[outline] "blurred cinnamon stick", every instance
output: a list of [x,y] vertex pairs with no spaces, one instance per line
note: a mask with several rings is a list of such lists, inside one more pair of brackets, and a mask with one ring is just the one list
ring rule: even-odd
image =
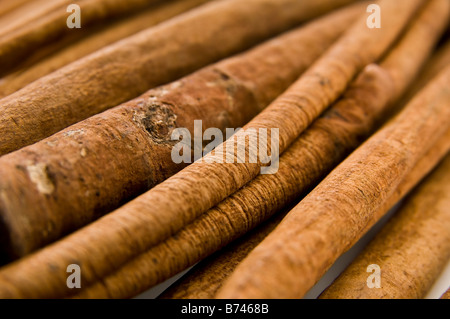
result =
[[[109,297],[120,298],[132,296],[190,266],[251,229],[303,193],[336,164],[370,132],[389,105],[388,101],[397,99],[404,90],[428,55],[444,28],[447,15],[436,2],[419,17],[401,40],[379,66],[369,65],[345,94],[343,98],[311,126],[281,157],[279,171],[273,175],[260,176],[189,225],[169,239],[132,260],[123,267],[82,292],[76,297]],[[411,55],[411,50],[419,39],[423,46]],[[440,152],[432,153],[434,157],[442,156],[448,149],[443,150],[439,148]],[[408,56],[408,64],[402,63]],[[434,162],[428,157],[427,163]],[[390,74],[397,75],[390,79]],[[400,76],[405,74],[413,76]]]
[[146,28],[150,27],[210,0],[177,0],[151,7],[146,9],[141,13],[132,16],[126,19],[119,20],[106,28],[85,37],[71,45],[69,45],[32,65],[23,68],[0,79],[0,98],[8,95],[22,88],[28,84],[74,61],[114,42],[132,35]]
[[280,225],[259,245],[249,255],[236,269],[216,296],[220,298],[298,298],[303,296],[347,248],[354,241],[360,237],[368,222],[376,212],[389,198],[419,160],[449,128],[450,110],[447,106],[450,101],[450,93],[447,88],[450,78],[450,67],[448,67],[413,99],[397,117],[355,151],[290,212]]

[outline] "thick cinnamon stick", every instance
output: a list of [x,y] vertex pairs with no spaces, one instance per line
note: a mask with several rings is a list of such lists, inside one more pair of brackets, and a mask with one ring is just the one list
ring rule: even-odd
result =
[[243,261],[218,293],[218,298],[301,298],[355,239],[359,237],[373,215],[389,198],[403,179],[435,141],[450,128],[448,120],[450,110],[447,106],[450,101],[450,93],[447,88],[450,78],[450,67],[447,67],[438,77],[416,96],[404,111],[393,121],[368,140],[341,164],[288,214],[281,224]]
[[[0,101],[0,155],[7,153],[40,140],[77,122],[139,95],[151,88],[174,80],[208,64],[248,48],[256,43],[288,29],[299,23],[354,0],[322,0],[318,1],[278,0],[224,0],[209,3],[157,26],[143,31],[131,37],[98,51],[36,81]],[[131,5],[121,0],[109,0]]]
[[[320,299],[385,299],[423,299],[443,269],[450,257],[450,182],[450,156],[447,156],[439,166],[409,197],[400,210],[375,238],[342,274],[321,294]],[[366,271],[367,267],[375,263],[381,270],[379,287],[368,287],[367,280],[369,275]]]
[[[0,213],[8,239],[3,241],[3,246],[13,258],[22,256],[44,245],[116,208],[129,199],[144,192],[183,168],[186,164],[176,164],[170,156],[175,141],[171,141],[171,132],[177,127],[184,127],[193,132],[194,120],[203,120],[203,128],[216,127],[224,130],[228,127],[241,127],[280,94],[324,51],[336,40],[360,13],[365,7],[356,5],[325,17],[259,46],[241,55],[223,61],[199,71],[181,80],[153,90],[134,100],[76,124],[49,138],[0,158],[0,186],[3,196],[0,200]],[[41,179],[36,179],[36,170],[41,172]]]

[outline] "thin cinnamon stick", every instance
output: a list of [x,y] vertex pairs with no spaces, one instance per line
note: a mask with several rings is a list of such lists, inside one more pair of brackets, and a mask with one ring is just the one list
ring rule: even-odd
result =
[[240,265],[218,293],[218,298],[301,298],[315,283],[331,265],[360,234],[377,209],[388,199],[403,179],[435,141],[450,128],[448,120],[450,110],[447,106],[450,101],[450,93],[447,88],[450,78],[450,67],[447,67],[438,77],[416,96],[404,111],[392,122],[377,133],[353,153],[292,210],[283,221]]
[[[450,258],[450,196],[450,156],[447,156],[439,166],[409,197],[400,210],[365,249],[339,277],[321,294],[320,298],[325,299],[419,299],[424,298]],[[379,287],[369,287],[367,280],[369,275],[366,271],[367,266],[375,264],[381,269]]]
[[395,108],[390,112],[393,116],[402,110],[403,107],[413,98],[415,94],[427,84],[434,76],[448,65],[450,64],[450,40],[448,42],[441,46],[435,53],[423,68],[419,77],[414,81],[413,85],[409,88],[407,92],[402,98]]
[[[0,155],[7,153],[40,140],[77,122],[139,95],[151,88],[174,80],[208,64],[248,48],[261,41],[305,21],[353,0],[322,0],[318,1],[278,0],[225,0],[211,2],[159,25],[148,29],[94,53],[38,80],[0,101],[0,130],[2,134],[0,141]],[[129,1],[111,0],[130,5]]]
[[283,211],[241,238],[215,253],[202,261],[179,280],[171,286],[161,295],[157,298],[166,299],[212,299],[221,287],[223,283],[232,273],[241,261],[279,224],[288,211]]
[[[88,223],[159,183],[188,164],[176,164],[171,157],[171,151],[176,141],[171,140],[172,131],[177,127],[184,127],[193,132],[194,120],[203,120],[203,128],[215,127],[224,130],[228,127],[241,127],[280,94],[343,33],[365,7],[356,5],[325,17],[259,46],[241,55],[223,61],[199,71],[178,81],[150,91],[134,100],[76,124],[40,142],[0,158],[0,186],[3,196],[0,200],[0,215],[3,221],[5,238],[2,245],[12,258],[22,256]],[[36,171],[41,172],[40,179],[36,179]]]
[[125,19],[120,20],[109,26],[105,29],[88,36],[54,53],[35,64],[29,67],[23,68],[0,79],[0,97],[6,96],[22,88],[28,84],[70,63],[114,42],[132,35],[146,28],[150,27],[210,0],[177,0],[151,7],[138,14]]

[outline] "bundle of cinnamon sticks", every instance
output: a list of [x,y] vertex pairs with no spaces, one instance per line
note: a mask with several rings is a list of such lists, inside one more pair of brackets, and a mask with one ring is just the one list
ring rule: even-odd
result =
[[378,0],[373,2],[350,0],[190,0],[78,1],[83,24],[79,29],[68,28],[68,1],[28,0],[0,9],[0,249],[0,298],[132,298],[196,264],[194,268],[163,293],[162,298],[303,298],[335,263],[395,206],[400,207],[378,235],[322,294],[320,298],[424,298],[450,260],[450,120],[450,40],[446,39],[450,18],[449,0]]

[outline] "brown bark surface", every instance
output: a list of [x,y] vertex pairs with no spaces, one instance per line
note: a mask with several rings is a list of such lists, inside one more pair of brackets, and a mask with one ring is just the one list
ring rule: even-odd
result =
[[165,3],[145,9],[142,13],[135,14],[128,18],[120,20],[104,27],[99,31],[85,37],[80,40],[65,46],[33,65],[24,67],[13,73],[7,75],[0,80],[0,97],[4,97],[22,88],[28,84],[72,62],[119,40],[127,37],[186,11],[210,0],[179,0]]
[[[239,264],[281,221],[285,214],[284,212],[277,215],[266,223],[241,239],[206,259],[194,268],[184,277],[171,286],[160,298],[171,299],[201,299],[214,298],[216,294],[223,284],[233,273],[236,268]],[[408,175],[400,184],[395,193],[389,201],[391,205],[387,205],[380,217],[386,213],[395,203],[407,193],[423,178],[430,172],[445,155],[450,148],[450,131],[446,135],[442,137],[433,147],[417,164]],[[209,238],[217,235],[210,233]],[[177,256],[183,256],[179,252]],[[159,266],[151,266],[156,269]],[[220,221],[216,221],[217,225]],[[133,271],[136,272],[138,268]]]
[[[450,258],[450,182],[450,156],[447,156],[439,166],[408,198],[401,208],[376,237],[340,276],[333,283],[320,297],[326,299],[420,299],[424,297],[440,274]],[[368,274],[365,269],[372,264],[377,264],[381,270],[379,288],[369,288],[367,284]]]
[[[171,235],[248,182],[259,172],[260,164],[242,164],[236,165],[207,163],[200,161],[186,168],[183,173],[169,179],[149,192],[102,219],[60,242],[43,250],[38,254],[5,268],[5,271],[19,265],[43,267],[38,278],[31,280],[21,271],[21,278],[11,285],[13,273],[1,273],[0,277],[4,279],[2,294],[10,296],[41,296],[45,294],[65,294],[67,289],[60,281],[63,274],[65,284],[66,272],[62,273],[68,260],[83,264],[83,281],[88,284],[93,282]],[[357,21],[354,27],[340,40],[295,84],[270,107],[255,118],[248,127],[280,128],[281,144],[281,152],[332,102],[342,93],[355,75],[369,63],[379,58],[394,41],[424,1],[404,1],[381,1],[380,3],[386,16],[386,22],[384,28],[371,30],[366,27],[366,17]],[[52,267],[51,275],[46,273],[51,270],[42,265]],[[220,150],[210,157],[220,156]],[[26,291],[19,288],[25,284]]]
[[[0,156],[45,138],[77,122],[135,97],[156,86],[170,82],[213,62],[248,48],[257,43],[305,21],[353,0],[321,0],[317,1],[297,0],[228,0],[211,2],[159,25],[104,48],[34,82],[15,93],[0,100],[0,130],[2,134],[0,141]],[[115,0],[108,0],[130,5],[129,1]],[[140,2],[145,0],[135,0],[130,3]]]
[[3,240],[3,247],[13,257],[20,257],[84,225],[117,207],[131,198],[144,192],[183,168],[185,164],[175,164],[171,157],[171,152],[176,141],[171,141],[171,133],[176,127],[186,128],[193,134],[194,120],[203,120],[203,128],[215,127],[223,130],[243,126],[280,94],[340,36],[364,7],[358,5],[325,17],[259,46],[241,55],[227,59],[175,82],[150,91],[136,99],[76,124],[44,140],[0,158],[0,214],[8,240]]
[[[103,298],[108,297],[118,298],[131,297],[187,268],[249,230],[276,212],[310,187],[322,176],[341,160],[345,155],[369,134],[375,123],[389,107],[389,100],[398,98],[416,74],[443,30],[450,10],[443,10],[442,1],[434,1],[416,20],[402,39],[379,66],[372,65],[365,70],[345,94],[343,98],[310,127],[281,157],[279,170],[276,174],[260,176],[173,236],[161,244],[140,255],[115,272],[81,293],[77,297]],[[450,140],[445,136],[427,154],[426,158],[420,160],[410,178],[406,179],[395,196],[403,196],[405,191],[431,170],[450,148]],[[225,275],[221,279],[211,278],[218,285]],[[417,48],[417,42],[422,45]]]
[[218,294],[218,298],[301,298],[315,283],[356,238],[360,238],[361,232],[379,207],[383,205],[412,168],[437,139],[449,129],[448,119],[450,110],[447,106],[450,101],[450,93],[447,88],[450,78],[450,67],[447,67],[438,77],[416,96],[404,111],[393,121],[373,136],[343,162],[287,215],[283,221],[239,266]]

